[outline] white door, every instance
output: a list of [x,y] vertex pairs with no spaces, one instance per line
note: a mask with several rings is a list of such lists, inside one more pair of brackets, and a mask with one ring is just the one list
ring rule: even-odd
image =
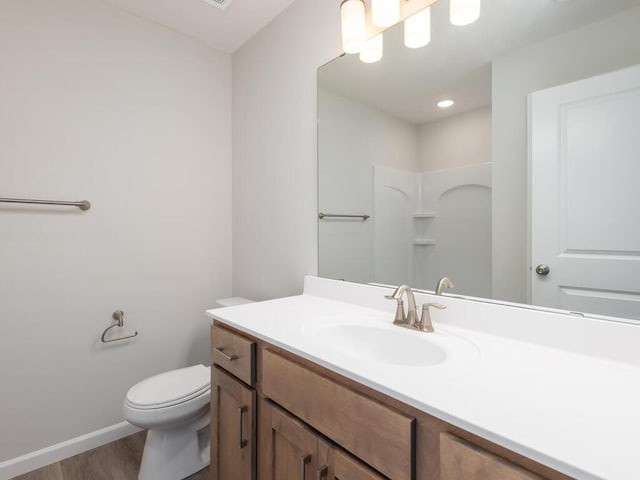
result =
[[640,66],[607,74],[533,93],[529,97],[530,127],[532,266],[531,291],[533,304],[586,313],[640,319]]

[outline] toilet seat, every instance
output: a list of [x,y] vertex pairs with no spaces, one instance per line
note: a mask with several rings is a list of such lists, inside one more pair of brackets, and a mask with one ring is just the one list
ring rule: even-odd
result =
[[167,402],[163,402],[146,404],[141,404],[131,400],[132,399],[127,398],[127,402],[131,407],[142,410],[155,410],[169,407],[181,404],[187,402],[200,396],[206,393],[210,390],[210,385],[207,385],[199,390]]
[[144,410],[152,410],[165,408],[180,404],[196,398],[207,392],[210,388],[210,368],[203,365],[196,365],[191,367],[183,368],[159,374],[146,379],[138,383],[129,389],[126,396],[126,403],[132,408]]
[[159,408],[139,408],[126,400],[123,406],[124,418],[132,424],[145,429],[171,429],[183,424],[191,422],[203,414],[208,414],[210,399],[210,389],[208,389],[200,395],[176,404]]
[[151,377],[136,384],[128,391],[123,407],[124,418],[131,423],[141,428],[152,429],[170,429],[192,421],[208,411],[210,399],[210,368],[202,365],[197,365],[164,373]]

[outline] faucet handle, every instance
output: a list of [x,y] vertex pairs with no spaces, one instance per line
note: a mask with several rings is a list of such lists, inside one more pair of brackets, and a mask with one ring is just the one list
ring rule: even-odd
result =
[[443,309],[448,308],[444,305],[439,303],[424,303],[422,307],[422,313],[420,323],[420,330],[426,332],[434,332],[434,330],[431,319],[429,308],[432,307],[439,309]]
[[447,307],[448,306],[438,303],[426,303],[422,306],[423,312],[426,308],[427,311],[430,307],[433,307],[439,309],[446,309]]
[[406,319],[404,309],[404,302],[402,297],[398,298],[393,295],[386,295],[385,298],[391,300],[397,300],[397,307],[395,316],[393,324],[406,324]]

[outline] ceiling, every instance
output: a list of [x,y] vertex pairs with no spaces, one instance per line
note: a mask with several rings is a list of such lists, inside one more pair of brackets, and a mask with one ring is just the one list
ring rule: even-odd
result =
[[[640,5],[640,0],[483,0],[481,18],[473,24],[465,27],[453,27],[448,20],[448,0],[442,0],[432,7],[432,42],[419,50],[404,48],[402,24],[387,30],[384,35],[384,55],[381,61],[373,64],[363,64],[356,55],[346,55],[331,62],[319,69],[318,82],[321,88],[370,106],[412,123],[419,124],[441,119],[446,116],[490,105],[491,101],[491,61],[527,45]],[[444,98],[455,98],[457,107],[444,111],[435,107],[435,103]]]
[[247,41],[296,0],[233,0],[224,11],[200,0],[106,0],[105,1],[140,17],[145,18],[202,41],[215,49],[223,52],[232,53]]

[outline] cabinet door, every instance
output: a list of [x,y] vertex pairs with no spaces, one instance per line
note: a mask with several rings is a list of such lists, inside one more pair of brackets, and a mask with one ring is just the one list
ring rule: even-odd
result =
[[266,400],[261,400],[260,407],[260,445],[259,480],[315,480],[318,466],[317,456],[318,438],[300,422]]
[[447,433],[441,433],[440,438],[440,456],[441,480],[457,480],[461,479],[470,480],[543,480],[541,477],[505,460]]
[[335,480],[334,457],[336,449],[334,446],[321,439],[318,439],[317,450],[317,469],[314,478],[316,480]]
[[212,367],[211,402],[211,471],[213,480],[253,480],[255,476],[256,430],[255,414],[256,410],[256,392],[252,390],[217,367]]
[[334,476],[330,478],[337,480],[384,480],[385,477],[382,476],[365,465],[361,462],[353,458],[341,451],[337,450],[334,453]]

